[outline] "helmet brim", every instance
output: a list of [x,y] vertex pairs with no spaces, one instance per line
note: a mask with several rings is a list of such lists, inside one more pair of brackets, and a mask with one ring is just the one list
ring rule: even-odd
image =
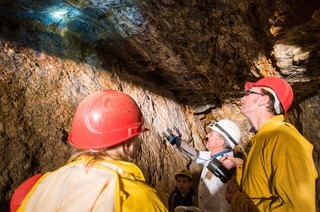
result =
[[253,82],[246,82],[245,85],[245,90],[248,90],[252,88],[253,87],[268,87],[270,86],[263,84],[265,83]]

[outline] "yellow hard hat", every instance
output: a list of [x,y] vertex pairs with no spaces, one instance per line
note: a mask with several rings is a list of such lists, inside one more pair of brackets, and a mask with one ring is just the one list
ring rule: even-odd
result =
[[192,175],[190,171],[186,169],[182,169],[178,171],[175,175],[175,179],[176,179],[178,175],[184,175],[190,178],[191,179],[192,179]]

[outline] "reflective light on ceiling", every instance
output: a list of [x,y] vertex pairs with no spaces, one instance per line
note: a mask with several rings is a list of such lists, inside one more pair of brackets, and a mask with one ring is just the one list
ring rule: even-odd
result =
[[57,33],[62,36],[69,35],[74,36],[85,42],[93,43],[109,39],[115,39],[124,38],[139,33],[144,21],[143,16],[140,12],[140,7],[141,1],[135,0],[60,0],[44,1],[38,4],[31,3],[30,0],[22,0],[21,10],[17,12],[15,11],[11,14],[16,14],[20,19],[27,20],[34,22],[33,26],[38,27],[41,31],[45,31]]
[[[68,4],[83,11],[82,21],[88,24],[90,28],[94,29],[95,33],[98,37],[108,37],[108,38],[116,36],[121,37],[125,37],[129,36],[138,32],[143,22],[142,14],[139,11],[139,7],[137,2],[133,0],[82,0],[81,2],[74,0],[65,0]],[[91,19],[91,21],[88,20]]]
[[47,14],[46,18],[47,19],[43,21],[47,24],[55,23],[60,27],[66,27],[65,24],[69,22],[74,20],[81,14],[78,9],[75,9],[66,5],[63,5],[59,4],[61,5],[57,5],[47,8],[47,10],[43,13]]
[[59,10],[61,11],[56,11],[52,13],[52,17],[55,19],[60,19],[58,20],[65,18],[63,16],[66,14],[68,14],[68,11],[66,10]]

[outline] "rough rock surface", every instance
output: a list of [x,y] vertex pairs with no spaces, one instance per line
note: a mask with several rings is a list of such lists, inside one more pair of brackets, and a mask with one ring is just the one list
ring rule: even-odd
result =
[[[8,202],[15,188],[26,178],[38,172],[51,171],[64,164],[75,150],[68,144],[67,139],[74,110],[83,97],[97,90],[106,89],[122,90],[130,94],[138,103],[144,114],[146,126],[151,130],[142,136],[143,142],[142,153],[136,162],[142,169],[148,182],[168,195],[173,187],[173,175],[180,168],[189,166],[197,178],[202,167],[190,163],[189,159],[172,146],[163,140],[162,133],[165,128],[176,126],[182,131],[183,138],[199,149],[204,150],[205,127],[212,118],[216,120],[226,117],[237,121],[243,131],[242,143],[244,146],[251,135],[247,133],[250,126],[245,117],[239,113],[240,99],[245,81],[271,75],[281,76],[291,83],[295,92],[295,100],[287,117],[315,146],[314,158],[319,171],[320,163],[319,105],[320,17],[320,2],[311,0],[303,1],[270,1],[266,0],[250,1],[211,0],[191,1],[98,1],[90,0],[76,1],[72,0],[24,1],[5,0],[0,2],[0,86],[1,107],[0,112],[0,152],[2,160],[0,164],[0,209],[7,210]],[[67,12],[56,14],[62,8],[68,8]],[[320,194],[320,184],[318,179],[317,194]]]

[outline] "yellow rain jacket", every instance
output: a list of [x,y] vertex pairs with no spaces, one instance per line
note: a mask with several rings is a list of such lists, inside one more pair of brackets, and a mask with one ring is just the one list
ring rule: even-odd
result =
[[161,201],[157,191],[146,183],[143,174],[139,168],[132,163],[121,161],[101,161],[94,163],[87,171],[85,165],[89,158],[88,156],[82,156],[76,161],[69,163],[55,171],[44,174],[37,182],[29,192],[17,211],[30,211],[34,212],[53,211],[75,212],[82,211],[113,211],[117,212],[124,211],[168,211],[164,203]]
[[[239,199],[238,203],[245,199],[245,193],[250,198],[260,211],[305,211],[312,212],[316,211],[315,195],[316,189],[315,181],[318,175],[314,163],[312,156],[313,146],[297,131],[295,127],[288,123],[284,122],[284,115],[279,115],[268,120],[252,139],[252,146],[249,152],[243,168],[241,182],[242,194],[233,195],[232,203],[238,202],[235,198]],[[232,208],[237,208],[234,204]]]

